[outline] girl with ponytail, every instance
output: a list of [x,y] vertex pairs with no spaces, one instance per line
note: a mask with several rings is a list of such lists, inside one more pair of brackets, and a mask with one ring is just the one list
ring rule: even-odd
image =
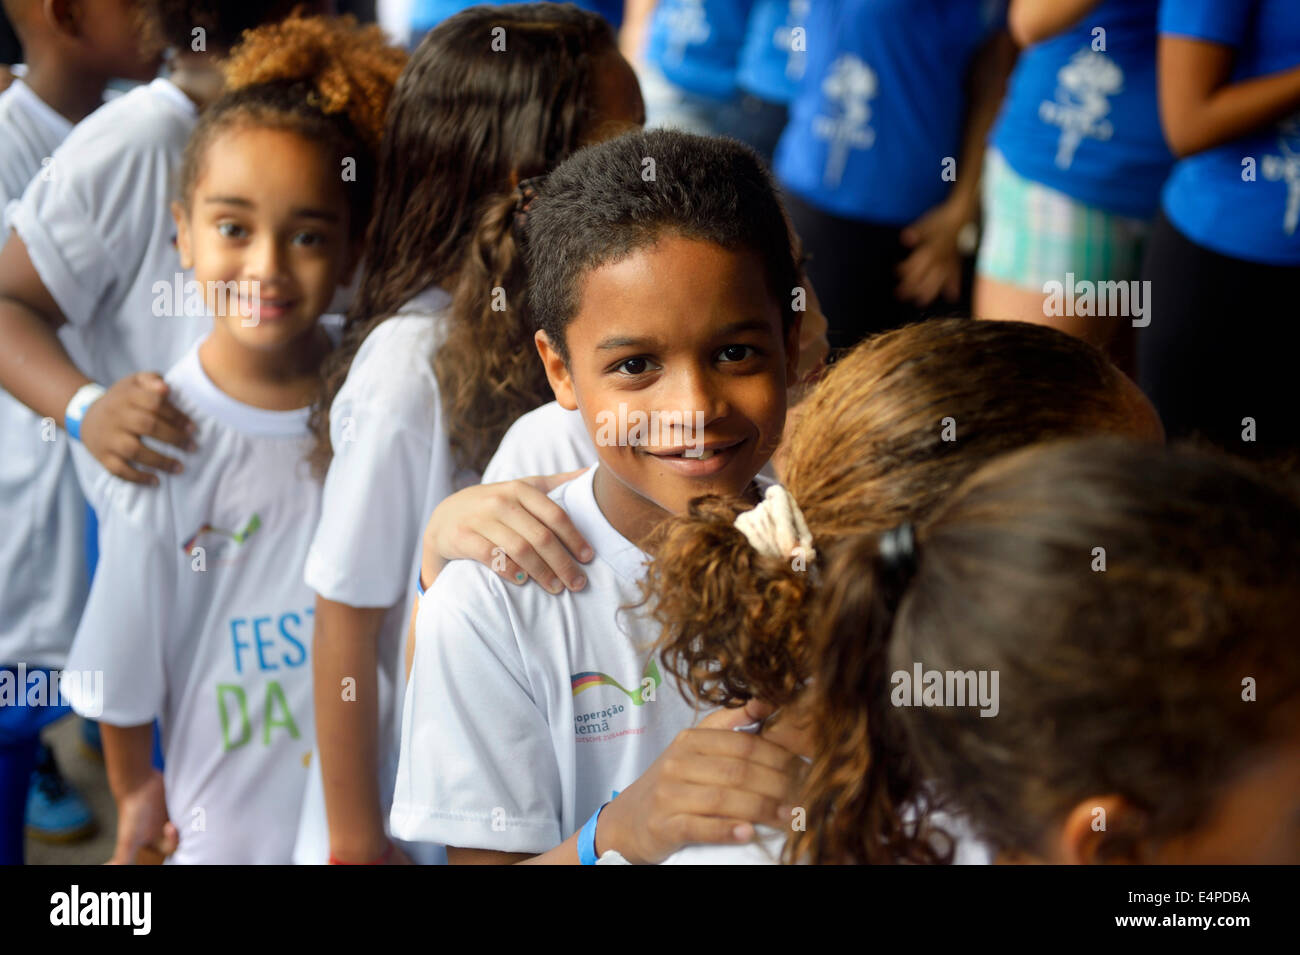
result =
[[[1297,864],[1300,805],[1300,661],[1294,651],[1295,620],[1300,613],[1300,508],[1292,488],[1276,487],[1231,459],[1108,437],[1059,442],[1006,455],[982,469],[917,528],[903,572],[889,556],[894,535],[866,534],[843,542],[829,563],[812,655],[814,759],[803,797],[809,826],[789,838],[789,857],[816,862],[928,860],[938,839],[932,810],[938,804],[1009,861],[1182,864]],[[975,675],[997,691],[986,708],[906,685],[915,671]]]
[[[319,321],[358,261],[373,198],[373,172],[387,101],[405,58],[375,27],[361,29],[350,19],[292,18],[248,33],[226,63],[226,93],[204,112],[187,146],[173,213],[181,262],[201,291],[212,329],[164,376],[170,396],[194,424],[201,453],[156,489],[105,476],[100,531],[101,559],[68,664],[103,673],[102,687],[73,686],[72,702],[81,714],[100,718],[109,779],[118,807],[116,862],[130,862],[146,847],[188,863],[286,863],[291,860],[313,739],[310,592],[302,580],[303,561],[319,510],[320,490],[302,464],[311,444],[306,420],[331,340]],[[162,730],[165,771],[150,768],[153,720]],[[339,175],[350,161],[356,178]]]
[[[374,186],[378,200],[366,246],[363,276],[348,317],[343,345],[327,364],[312,423],[316,439],[312,463],[324,477],[323,513],[306,563],[306,581],[316,595],[316,694],[319,760],[312,770],[298,851],[298,861],[362,863],[405,858],[388,837],[387,820],[395,776],[405,675],[405,631],[416,597],[432,579],[419,580],[420,530],[444,496],[475,482],[514,418],[552,399],[534,344],[520,242],[531,179],[542,175],[579,147],[643,122],[643,108],[635,76],[619,53],[609,27],[598,15],[561,4],[479,6],[451,16],[424,38],[398,82],[388,115]],[[440,846],[405,847],[420,861],[440,861]],[[354,698],[339,690],[350,677],[357,682]]]
[[[1098,350],[1052,329],[1020,323],[986,323],[946,318],[917,324],[869,338],[834,364],[795,413],[797,418],[777,459],[777,469],[790,500],[787,508],[806,528],[808,537],[785,535],[794,545],[770,546],[750,529],[775,515],[747,514],[749,503],[715,497],[695,500],[688,514],[665,521],[648,550],[653,554],[644,589],[650,611],[663,629],[658,652],[689,698],[731,707],[753,699],[784,709],[762,727],[765,734],[780,733],[810,756],[807,734],[807,684],[812,673],[814,613],[827,598],[824,585],[829,557],[843,543],[927,516],[972,471],[999,453],[1053,438],[1103,433],[1162,439],[1160,423],[1141,393]],[[890,846],[898,844],[899,819],[877,819]],[[932,846],[908,851],[908,859],[943,855]],[[884,850],[865,862],[894,857]]]

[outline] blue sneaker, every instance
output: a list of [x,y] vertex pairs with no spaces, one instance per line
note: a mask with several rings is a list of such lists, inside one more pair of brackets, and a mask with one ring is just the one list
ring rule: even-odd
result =
[[30,838],[49,843],[66,843],[80,841],[93,835],[97,828],[92,812],[81,796],[62,776],[48,747],[42,745],[37,767],[33,770],[26,808],[26,833]]
[[93,720],[82,719],[79,747],[83,756],[97,762],[103,762],[104,758],[99,723]]

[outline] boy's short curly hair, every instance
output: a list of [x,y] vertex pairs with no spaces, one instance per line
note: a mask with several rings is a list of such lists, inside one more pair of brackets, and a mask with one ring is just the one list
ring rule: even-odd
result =
[[769,293],[781,308],[785,329],[794,321],[793,289],[800,284],[787,221],[770,174],[754,151],[736,140],[658,129],[634,132],[579,150],[547,176],[529,210],[524,240],[529,280],[529,305],[535,322],[567,361],[564,330],[578,312],[581,281],[588,272],[655,243],[664,234],[713,242],[730,250],[750,250],[760,258]]

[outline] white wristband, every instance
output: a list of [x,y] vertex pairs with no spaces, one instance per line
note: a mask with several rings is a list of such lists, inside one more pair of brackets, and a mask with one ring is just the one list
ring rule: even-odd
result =
[[92,404],[105,394],[106,390],[103,386],[96,383],[88,383],[80,388],[70,400],[65,410],[65,429],[70,437],[79,441],[81,426],[85,413]]

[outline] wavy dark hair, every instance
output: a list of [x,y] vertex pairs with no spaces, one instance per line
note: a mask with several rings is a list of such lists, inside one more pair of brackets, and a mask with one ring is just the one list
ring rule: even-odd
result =
[[[389,108],[375,192],[380,197],[368,236],[362,281],[346,322],[343,345],[328,359],[312,425],[317,441],[311,460],[319,475],[330,461],[329,408],[365,338],[414,296],[436,282],[452,295],[451,315],[441,342],[430,358],[439,385],[454,457],[459,465],[481,471],[510,424],[523,413],[551,399],[551,391],[532,342],[522,257],[512,227],[518,181],[543,174],[581,146],[599,117],[593,81],[598,57],[618,52],[609,26],[601,17],[565,3],[473,7],[445,20],[422,41],[398,82]],[[504,52],[493,46],[496,38],[504,38]]]
[[[1294,489],[1226,456],[1110,437],[1055,442],[1014,452],[985,465],[916,529],[916,560],[906,577],[882,558],[875,533],[841,542],[831,559],[816,630],[812,710],[816,755],[802,799],[810,824],[789,837],[786,858],[812,862],[924,861],[930,800],[961,818],[985,844],[1020,856],[1045,857],[1062,820],[1087,799],[1114,794],[1134,810],[1098,834],[1097,861],[1148,861],[1163,843],[1194,830],[1211,810],[1223,784],[1269,746],[1295,738],[1300,701],[1300,657],[1295,652],[1295,622],[1300,616],[1300,511]],[[996,673],[999,677],[997,715],[984,719],[978,707],[897,705],[891,675],[919,663],[939,673]],[[1258,700],[1243,703],[1242,676],[1261,674]]]

